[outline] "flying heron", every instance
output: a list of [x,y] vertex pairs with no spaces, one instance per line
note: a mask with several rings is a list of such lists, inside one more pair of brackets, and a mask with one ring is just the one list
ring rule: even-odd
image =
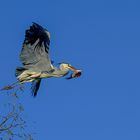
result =
[[30,27],[30,28],[26,30],[25,35],[25,39],[23,43],[22,49],[20,55],[20,59],[23,65],[23,67],[17,67],[16,70],[16,75],[18,83],[21,84],[28,82],[32,82],[32,86],[31,88],[33,96],[36,96],[41,82],[42,77],[43,78],[58,77],[62,77],[66,75],[71,71],[73,72],[70,77],[66,78],[69,79],[81,76],[81,70],[79,70],[75,68],[71,65],[67,63],[60,63],[59,67],[58,68],[54,66],[50,58],[49,54],[50,38],[50,34],[47,29],[43,28],[43,27],[36,23],[33,23]]

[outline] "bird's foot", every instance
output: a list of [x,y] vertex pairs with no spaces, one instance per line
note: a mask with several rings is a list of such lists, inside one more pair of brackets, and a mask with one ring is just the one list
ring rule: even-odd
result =
[[1,89],[0,90],[10,90],[14,88],[16,86],[7,85],[9,86],[6,86]]

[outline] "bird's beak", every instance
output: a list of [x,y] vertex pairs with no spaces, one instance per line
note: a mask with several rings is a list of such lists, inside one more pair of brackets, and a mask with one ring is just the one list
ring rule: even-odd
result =
[[69,69],[73,71],[73,72],[70,77],[69,77],[65,79],[70,79],[75,78],[81,76],[82,72],[83,71],[79,70],[72,66],[68,66]]
[[72,66],[68,66],[69,69],[73,71],[74,71],[78,70],[76,68]]

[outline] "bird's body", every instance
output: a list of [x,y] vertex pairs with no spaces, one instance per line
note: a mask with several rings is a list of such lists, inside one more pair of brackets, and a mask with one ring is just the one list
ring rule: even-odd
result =
[[16,70],[18,74],[18,70],[20,69],[21,74],[17,75],[18,82],[19,81],[21,82],[19,83],[31,82],[37,79],[43,78],[58,77],[62,77],[66,75],[67,73],[68,75],[69,70],[67,69],[63,70],[55,68],[55,69],[51,71],[53,72],[47,72],[47,71],[45,72],[33,71],[29,69],[24,69],[24,67],[22,72],[21,69],[23,68],[17,68]]
[[69,79],[72,78],[77,77],[81,75],[81,71],[74,68],[74,67],[67,63],[61,63],[59,67],[57,68],[52,65],[49,54],[50,38],[50,34],[47,29],[46,29],[39,25],[35,23],[34,22],[32,26],[30,26],[30,29],[26,30],[25,37],[25,41],[24,39],[23,45],[20,56],[20,59],[23,65],[23,67],[17,67],[16,72],[16,76],[19,83],[22,84],[28,82],[32,82],[32,92],[34,96],[36,96],[41,82],[42,77],[43,78],[58,77],[62,77],[66,75],[67,75],[70,70],[74,71],[74,72]]

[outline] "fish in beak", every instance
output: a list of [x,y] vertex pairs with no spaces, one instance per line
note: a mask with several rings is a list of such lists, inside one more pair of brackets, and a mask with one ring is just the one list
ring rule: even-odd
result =
[[78,77],[80,77],[82,73],[82,71],[77,69],[74,67],[70,65],[67,67],[74,72],[70,75],[71,76],[66,78],[66,79],[70,79]]

